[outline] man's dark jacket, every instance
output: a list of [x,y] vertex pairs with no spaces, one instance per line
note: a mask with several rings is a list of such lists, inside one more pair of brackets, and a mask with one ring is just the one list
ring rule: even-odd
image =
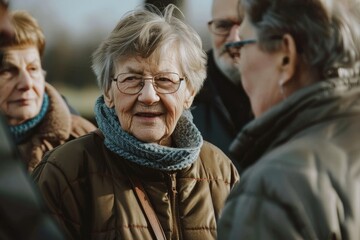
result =
[[207,78],[204,83],[203,87],[199,93],[195,98],[192,111],[194,118],[194,122],[202,134],[204,139],[219,147],[222,151],[230,157],[228,149],[231,143],[243,126],[253,118],[249,100],[241,84],[237,85],[233,84],[220,70],[215,63],[212,50],[208,52]]

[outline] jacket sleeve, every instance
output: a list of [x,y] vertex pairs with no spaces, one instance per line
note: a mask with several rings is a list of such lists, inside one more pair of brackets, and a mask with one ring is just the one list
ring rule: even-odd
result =
[[304,239],[299,233],[291,217],[287,212],[285,208],[270,199],[265,199],[250,195],[241,195],[236,198],[229,200],[225,206],[222,216],[219,223],[218,240],[251,239],[265,239],[270,240],[293,239]]
[[[288,167],[284,172],[284,167],[285,163],[279,164],[273,162],[270,164],[264,164],[251,168],[243,173],[240,183],[234,187],[228,198],[219,220],[218,235],[220,240],[247,239],[265,239],[269,240],[294,239],[318,239],[316,232],[318,222],[326,219],[325,215],[327,211],[313,199],[322,194],[316,186],[322,186],[312,175],[313,171],[302,169],[298,166]],[[324,189],[330,189],[324,186]]]
[[41,163],[36,167],[32,174],[32,175],[43,197],[43,199],[50,213],[58,224],[60,228],[63,232],[67,239],[82,239],[81,235],[80,216],[81,216],[79,202],[76,198],[71,190],[71,180],[66,177],[58,166],[52,162],[47,160],[52,158],[52,150],[45,155],[45,156]]

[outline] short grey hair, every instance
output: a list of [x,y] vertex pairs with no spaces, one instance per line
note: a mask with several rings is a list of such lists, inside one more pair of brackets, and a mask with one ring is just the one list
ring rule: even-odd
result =
[[345,75],[359,74],[360,48],[360,4],[358,0],[240,0],[240,16],[246,13],[251,23],[255,28],[259,39],[259,45],[263,50],[271,52],[279,48],[279,41],[268,41],[277,36],[282,36],[287,33],[291,35],[295,40],[298,52],[302,54],[304,62],[324,78],[345,73]]
[[187,80],[188,86],[197,93],[200,90],[206,76],[206,54],[203,49],[201,40],[198,34],[193,29],[178,18],[174,16],[174,10],[178,10],[182,14],[180,10],[171,3],[162,12],[152,5],[147,5],[147,9],[139,8],[124,15],[111,33],[100,45],[93,54],[92,59],[92,69],[96,75],[99,87],[103,92],[107,92],[110,88],[112,79],[114,76],[114,65],[118,60],[122,60],[128,57],[137,57],[148,58],[154,55],[160,56],[168,51],[177,51],[180,67]]

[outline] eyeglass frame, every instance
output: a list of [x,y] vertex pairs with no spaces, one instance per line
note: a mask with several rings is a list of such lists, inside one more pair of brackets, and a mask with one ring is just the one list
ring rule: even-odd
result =
[[[225,19],[213,19],[209,21],[208,22],[208,27],[211,33],[216,34],[214,35],[224,36],[228,35],[230,33],[231,29],[234,25],[239,25],[239,27],[241,23],[240,21],[236,21]],[[217,33],[213,31],[212,32],[213,28],[210,26],[215,22],[218,21],[230,22],[232,23],[228,31],[227,32],[222,34],[223,33]]]
[[[129,95],[135,95],[141,92],[145,85],[145,81],[147,80],[151,80],[154,90],[159,94],[171,94],[177,92],[179,89],[182,81],[186,80],[186,77],[180,77],[181,76],[177,73],[173,72],[161,72],[156,74],[151,77],[146,77],[142,76],[141,81],[142,86],[141,87],[136,93],[127,93],[120,90],[118,83],[118,77],[123,74],[129,74],[140,75],[142,74],[132,73],[120,73],[114,78],[112,78],[112,81],[116,82],[117,89],[122,93]],[[179,81],[175,83],[176,82],[171,81],[172,83],[177,84],[177,88],[174,91],[170,92],[162,93],[164,92],[159,92],[156,87],[155,77],[158,75],[162,75],[160,74],[176,74],[179,78]],[[155,86],[154,84],[155,82]]]
[[[258,43],[257,42],[259,41],[255,39],[247,39],[245,40],[238,41],[226,43],[225,46],[225,48],[228,52],[231,48],[235,48],[239,50],[244,46],[248,44]],[[279,40],[281,40],[283,36],[279,35],[274,35],[269,38],[270,41]]]
[[247,40],[243,40],[234,42],[230,42],[225,44],[225,47],[228,51],[231,48],[241,49],[244,46],[248,44],[251,44],[259,42],[255,39],[245,39]]

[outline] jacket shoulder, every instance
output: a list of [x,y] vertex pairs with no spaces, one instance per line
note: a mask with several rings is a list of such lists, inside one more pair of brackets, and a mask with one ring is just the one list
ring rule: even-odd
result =
[[46,168],[51,168],[66,174],[69,179],[78,177],[79,172],[85,172],[93,171],[90,169],[96,169],[98,164],[100,163],[99,159],[103,159],[102,155],[103,151],[106,151],[105,147],[103,143],[103,139],[94,132],[91,132],[78,138],[72,140],[61,145],[46,153],[44,157],[40,163],[35,169],[32,176],[40,175]]
[[95,130],[96,129],[95,125],[86,119],[80,116],[72,114],[71,117],[72,124],[71,129],[71,135],[76,138],[86,134]]
[[236,183],[239,179],[239,176],[235,166],[222,150],[210,142],[205,141],[200,151],[199,158],[201,163],[206,170],[208,175],[210,174],[216,178],[217,177],[223,178],[226,182],[230,182],[232,184]]

